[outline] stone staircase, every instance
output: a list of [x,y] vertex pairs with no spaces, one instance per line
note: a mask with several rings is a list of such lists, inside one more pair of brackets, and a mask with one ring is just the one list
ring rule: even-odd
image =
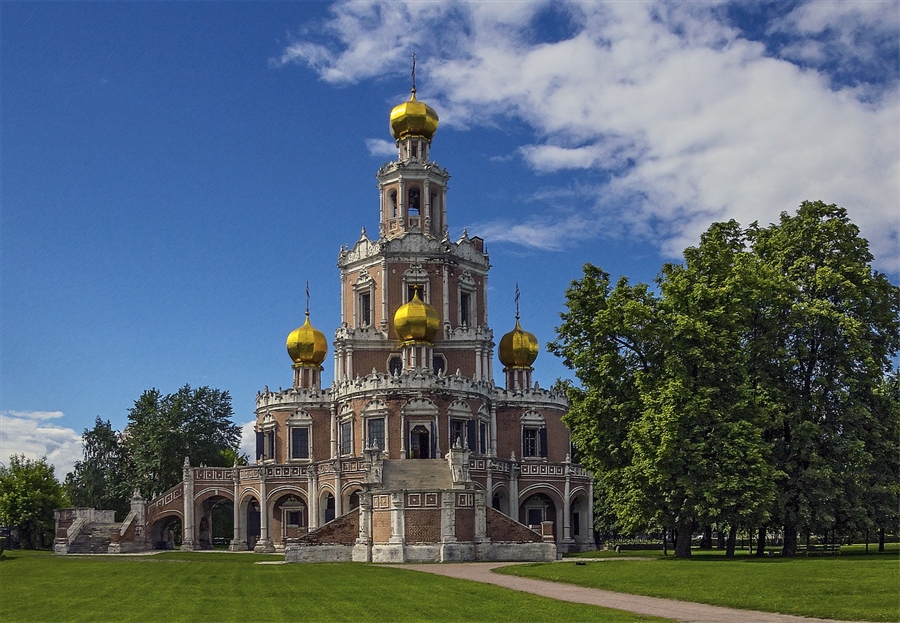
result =
[[119,531],[120,527],[120,523],[98,523],[94,522],[85,526],[68,547],[68,554],[103,554],[107,553],[111,541],[110,534],[111,531]]
[[383,467],[382,487],[386,490],[435,490],[452,488],[452,478],[447,461],[443,459],[407,459],[403,460],[384,460]]

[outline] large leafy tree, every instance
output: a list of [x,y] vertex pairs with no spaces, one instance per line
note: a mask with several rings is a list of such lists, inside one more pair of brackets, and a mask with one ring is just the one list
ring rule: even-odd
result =
[[598,490],[624,530],[635,531],[655,526],[677,529],[676,556],[690,556],[690,535],[698,524],[711,521],[727,522],[733,529],[762,519],[771,497],[772,472],[761,436],[761,414],[740,356],[747,314],[742,296],[756,274],[743,250],[743,237],[736,222],[712,227],[697,248],[686,251],[686,265],[666,265],[658,281],[660,296],[653,295],[647,285],[630,286],[623,279],[611,290],[608,275],[588,264],[584,278],[570,287],[558,339],[550,346],[578,375],[584,388],[571,391],[573,405],[567,421],[573,431],[573,440],[587,455],[586,462],[598,475]]
[[584,277],[570,286],[557,340],[549,346],[577,374],[582,386],[569,391],[572,407],[567,420],[585,463],[596,472],[598,507],[625,531],[674,526],[679,534],[676,555],[689,556],[688,538],[698,523],[728,525],[732,543],[736,529],[771,522],[785,529],[785,554],[793,555],[800,530],[857,530],[890,519],[887,508],[896,507],[897,473],[876,463],[890,465],[891,431],[897,430],[888,384],[878,390],[898,346],[898,289],[871,268],[868,247],[841,207],[806,202],[794,217],[784,213],[778,225],[744,231],[734,222],[714,224],[702,237],[699,247],[686,249],[684,264],[663,266],[656,295],[645,285],[632,286],[622,278],[614,288],[603,270],[587,264]]
[[54,510],[67,505],[64,489],[54,476],[54,467],[47,462],[46,457],[36,460],[27,459],[22,455],[11,455],[8,466],[0,466],[0,523],[18,529],[20,543],[27,548],[42,548],[49,547],[53,540],[54,522]]
[[181,481],[183,460],[188,457],[193,465],[225,466],[233,464],[234,453],[240,442],[240,428],[232,422],[233,412],[229,392],[205,387],[194,389],[186,385],[173,394],[163,395],[159,390],[153,389],[144,392],[129,412],[129,423],[123,434],[128,465],[129,481],[131,486],[140,490],[143,495],[151,497],[163,492]]
[[758,315],[755,338],[749,343],[759,390],[766,393],[769,420],[766,435],[772,447],[775,468],[780,472],[775,517],[784,530],[784,555],[794,555],[799,534],[837,529],[857,530],[864,526],[875,455],[872,451],[879,443],[884,412],[879,410],[878,388],[900,346],[900,290],[871,267],[872,256],[866,242],[843,208],[818,202],[803,202],[795,216],[783,213],[779,222],[764,229],[754,225],[747,231],[756,257],[772,279],[771,295],[764,301],[767,313]]
[[120,442],[120,434],[113,429],[110,422],[97,417],[93,429],[85,429],[82,437],[83,445],[83,460],[75,462],[74,471],[66,475],[65,486],[71,503],[76,506],[115,510],[119,519],[123,518],[129,509],[128,499],[131,493],[124,468],[127,463],[124,446]]

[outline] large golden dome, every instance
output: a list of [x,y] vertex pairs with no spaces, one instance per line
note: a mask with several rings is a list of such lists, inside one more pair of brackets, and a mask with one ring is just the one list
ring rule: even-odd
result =
[[538,354],[539,348],[537,339],[533,334],[522,329],[517,318],[515,328],[503,336],[500,341],[498,355],[501,362],[506,368],[517,369],[526,369],[531,367]]
[[416,90],[412,89],[410,99],[394,107],[390,115],[390,124],[391,134],[397,141],[409,136],[420,136],[430,141],[437,130],[439,119],[437,113],[428,105],[416,99]]
[[325,358],[327,350],[327,342],[324,334],[312,326],[309,319],[309,315],[307,311],[305,323],[300,327],[292,331],[288,336],[286,342],[287,351],[294,363],[294,367],[317,367],[321,365]]
[[418,296],[418,290],[415,289],[413,299],[398,309],[394,316],[394,327],[400,340],[404,345],[420,343],[426,343],[433,344],[436,335],[440,327],[440,319],[435,308],[421,300]]

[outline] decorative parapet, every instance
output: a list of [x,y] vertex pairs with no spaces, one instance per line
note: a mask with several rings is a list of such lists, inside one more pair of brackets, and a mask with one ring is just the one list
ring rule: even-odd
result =
[[562,463],[531,462],[527,461],[520,462],[488,457],[479,457],[469,459],[469,469],[479,475],[484,475],[489,470],[494,473],[509,474],[514,465],[518,468],[520,477],[526,478],[531,477],[544,477],[548,476],[565,477],[567,473],[571,476],[589,478],[591,475],[589,471],[580,465],[566,462]]
[[347,326],[342,326],[335,331],[335,341],[341,341],[364,342],[372,342],[381,343],[389,340],[387,333],[372,326],[355,328]]
[[492,398],[500,406],[506,405],[526,407],[535,409],[546,408],[554,408],[562,410],[568,409],[569,403],[566,394],[540,388],[536,382],[534,386],[521,390],[510,390],[505,388],[495,387]]
[[330,409],[332,399],[332,389],[304,388],[297,388],[293,387],[286,389],[279,388],[278,392],[269,391],[267,386],[263,392],[258,392],[256,398],[256,408],[289,407],[302,406],[306,408],[321,408]]
[[[474,327],[463,327],[451,328],[448,323],[445,329],[446,341],[451,341],[455,342],[468,341],[473,343],[480,342],[489,341],[493,339],[493,331],[489,328],[484,326]],[[435,344],[435,349],[440,351],[440,342]]]
[[459,374],[447,375],[434,373],[426,369],[413,369],[394,375],[376,372],[354,379],[334,382],[331,389],[334,399],[348,399],[358,395],[363,396],[371,393],[388,391],[397,392],[407,391],[414,392],[424,392],[437,391],[452,392],[463,396],[483,399],[490,397],[495,390],[493,382],[472,380]]

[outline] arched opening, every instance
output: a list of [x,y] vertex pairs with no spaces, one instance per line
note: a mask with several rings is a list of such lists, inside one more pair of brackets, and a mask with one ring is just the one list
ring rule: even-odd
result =
[[418,214],[420,211],[420,189],[417,187],[411,187],[408,192],[408,209],[410,213]]
[[418,424],[411,429],[410,434],[410,452],[409,457],[415,459],[427,459],[431,458],[431,447],[430,432],[427,426],[422,424]]
[[582,495],[578,495],[571,503],[570,508],[570,523],[571,537],[578,542],[589,542],[593,541],[592,528],[590,525],[590,516],[588,504],[586,496]]
[[509,516],[509,509],[508,498],[506,490],[502,488],[499,488],[494,490],[491,502],[492,508]]
[[361,489],[357,488],[344,491],[342,508],[344,513],[350,512],[359,508],[360,504],[360,495]]
[[157,521],[151,526],[150,533],[150,538],[153,549],[164,550],[174,549],[181,546],[182,540],[182,522],[180,517],[176,516],[167,516]]
[[244,520],[241,527],[240,541],[247,543],[247,548],[251,550],[255,547],[260,537],[261,531],[261,524],[260,505],[258,500],[254,497],[250,496],[243,500],[241,506],[241,513]]
[[541,523],[545,521],[549,521],[553,522],[553,533],[555,537],[557,533],[557,525],[556,506],[550,497],[542,493],[537,493],[527,498],[520,506],[519,511],[519,521],[527,525],[533,529],[540,531]]
[[391,213],[395,219],[398,215],[397,191],[392,189],[388,195]]
[[197,526],[197,546],[201,549],[212,549],[216,547],[226,547],[233,537],[234,524],[233,501],[221,496],[214,496],[204,500],[197,508],[198,521]]
[[287,539],[295,539],[305,535],[308,531],[309,520],[307,504],[299,494],[289,493],[278,498],[273,505],[272,528],[273,540],[276,546],[284,544]]
[[323,524],[335,520],[335,508],[336,508],[334,495],[329,492],[322,493],[320,500],[320,505],[321,523]]

